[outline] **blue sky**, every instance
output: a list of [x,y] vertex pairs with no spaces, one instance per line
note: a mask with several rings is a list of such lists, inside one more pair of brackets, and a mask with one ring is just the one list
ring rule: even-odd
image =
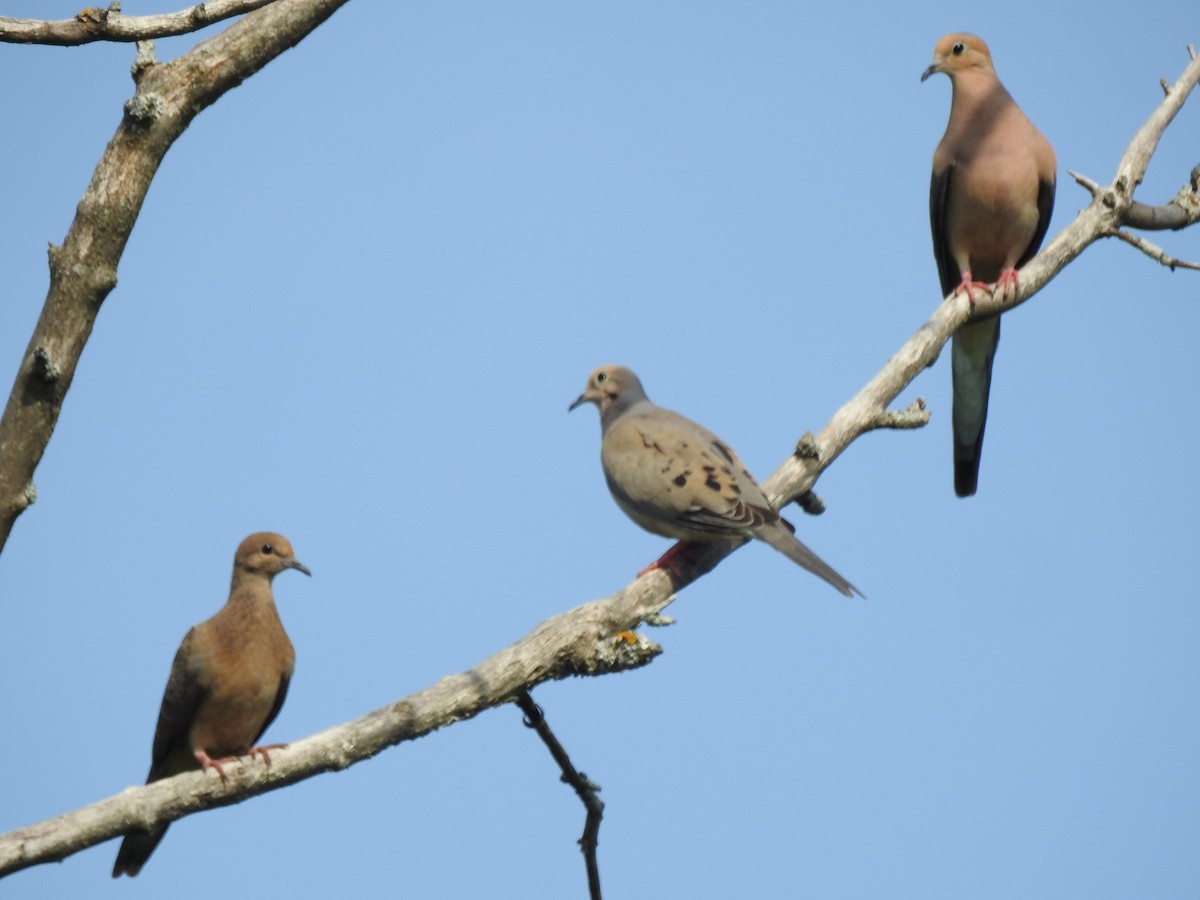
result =
[[[357,716],[474,664],[556,613],[617,590],[668,545],[625,520],[604,488],[594,412],[565,413],[596,364],[633,366],[653,399],[708,425],[765,478],[806,430],[819,429],[929,316],[940,298],[927,224],[928,167],[950,106],[948,80],[917,81],[940,34],[966,28],[989,41],[1001,79],[1058,151],[1059,187],[1052,236],[1087,202],[1067,169],[1107,182],[1127,142],[1186,64],[1192,3],[1092,7],[1013,4],[577,4],[350,4],[311,37],[201,115],[168,155],[154,183],[36,479],[40,499],[18,522],[1,560],[0,832],[59,814],[142,782],[166,671],[182,634],[224,602],[234,547],[256,529],[283,531],[315,577],[281,576],[275,594],[299,658],[290,696],[268,739],[287,742]],[[868,595],[850,602],[763,545],[748,546],[679,596],[659,660],[634,674],[545,685],[534,693],[577,765],[604,787],[600,858],[607,897],[1194,897],[1200,880],[1200,673],[1196,543],[1200,274],[1168,271],[1113,240],[1093,247],[1004,324],[978,496],[953,497],[947,362],[922,375],[899,402],[925,396],[934,416],[927,429],[860,438],[817,484],[829,511],[817,520],[793,511],[802,539]],[[5,897],[369,896],[558,898],[584,895],[581,809],[516,709],[503,707],[343,772],[177,823],[136,881],[110,881],[115,842],[4,879]],[[129,94],[132,46],[34,47],[0,47],[3,94],[0,363],[12,379],[46,292],[46,243],[59,242]],[[1164,137],[1138,198],[1163,203],[1199,161],[1200,98],[1194,97]],[[79,4],[12,0],[5,14],[68,17]],[[1184,258],[1200,258],[1196,229],[1152,238]],[[187,51],[188,38],[158,42],[162,59]],[[175,9],[155,1],[126,13]]]

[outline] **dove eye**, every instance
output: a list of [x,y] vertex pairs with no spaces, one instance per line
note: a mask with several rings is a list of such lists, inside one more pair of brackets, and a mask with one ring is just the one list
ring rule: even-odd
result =
[[957,56],[965,52],[966,46],[963,42],[956,42],[952,48],[952,53]]
[[607,381],[609,377],[607,372],[598,372],[595,378],[595,382],[598,384],[601,384]]
[[267,555],[271,555],[274,553],[274,549],[273,545],[268,543],[263,545],[261,549],[262,552]]

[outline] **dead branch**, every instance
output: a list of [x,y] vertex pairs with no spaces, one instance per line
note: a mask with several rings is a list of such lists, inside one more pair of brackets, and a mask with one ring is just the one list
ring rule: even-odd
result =
[[[679,578],[655,569],[605,600],[595,601],[541,623],[530,635],[462,674],[447,676],[431,687],[374,712],[295,743],[272,758],[271,767],[254,760],[231,772],[228,784],[205,772],[188,773],[127,791],[99,803],[0,836],[0,875],[64,857],[127,831],[219,806],[226,806],[327,771],[335,771],[371,757],[386,748],[478,714],[548,680],[626,670],[648,663],[662,648],[631,631],[672,603],[674,592],[712,569],[738,546],[716,544],[678,558]],[[778,506],[807,495],[819,475],[858,437],[888,418],[887,405],[933,361],[954,331],[973,316],[1003,312],[1033,296],[1085,248],[1120,225],[1160,137],[1200,78],[1200,58],[1195,58],[1124,151],[1111,186],[1096,190],[1091,203],[1022,270],[1016,298],[986,296],[970,304],[966,297],[951,295],[854,398],[844,405],[815,437],[803,442],[806,453],[791,453],[762,486]],[[100,301],[115,282],[115,264],[133,221],[127,221],[115,256],[71,244],[77,229],[87,229],[77,220],[63,248],[52,253],[52,289],[46,305],[65,304],[66,315],[83,319],[79,335],[44,311],[52,325],[39,322],[12,396],[52,405],[55,417]],[[29,487],[29,478],[54,425],[35,419],[27,425],[37,436],[21,462],[28,475],[14,479],[6,470],[10,453],[6,440],[14,433],[11,398],[0,427],[0,480],[4,536],[20,510],[10,498]],[[96,205],[119,187],[123,155],[145,160],[139,131],[125,122],[104,156],[85,201]],[[149,132],[187,91],[177,80],[156,75],[163,67],[150,66],[139,85],[138,97],[147,90],[162,91],[163,108],[143,128]],[[279,0],[257,15],[330,14],[340,4]],[[266,62],[260,58],[257,65],[219,67],[229,80],[244,77]],[[234,49],[214,39],[191,52],[228,53]],[[199,94],[207,104],[232,84],[224,82]],[[115,207],[135,216],[146,186],[141,181],[136,205]],[[59,297],[63,281],[76,288],[69,297]],[[177,124],[166,132],[172,140],[183,127]],[[250,23],[251,15],[225,33]],[[92,215],[82,203],[80,219]],[[294,43],[308,31],[288,37]]]
[[117,267],[152,180],[165,153],[199,112],[293,46],[329,17],[347,0],[275,0],[168,64],[155,64],[142,46],[134,70],[135,94],[125,105],[126,114],[99,161],[63,244],[49,250],[50,283],[43,309],[26,350],[0,422],[0,551],[6,542],[14,522],[36,497],[32,477],[54,430],[65,397],[103,301],[117,283]]
[[949,337],[969,318],[997,314],[1021,304],[1042,289],[1058,272],[1093,243],[1118,229],[1132,204],[1133,188],[1140,183],[1160,138],[1200,79],[1200,57],[1193,54],[1187,67],[1167,95],[1133,137],[1120,160],[1112,184],[1106,188],[1096,187],[1091,203],[1032,260],[1020,271],[1020,286],[1014,299],[993,295],[976,299],[973,306],[963,294],[950,295],[869,383],[836,414],[813,440],[817,452],[806,458],[793,453],[762,485],[774,502],[782,506],[810,489],[821,472],[888,410],[888,405],[937,357]]
[[1195,270],[1200,270],[1200,264],[1184,261],[1169,255],[1156,245],[1138,236],[1122,230],[1115,230],[1111,235],[1137,248],[1150,257],[1173,271],[1177,268],[1185,268]]
[[261,759],[248,757],[225,769],[228,780],[223,782],[214,771],[191,772],[141,787],[131,787],[112,797],[54,818],[0,835],[0,877],[37,864],[55,861],[134,829],[147,829],[157,822],[170,821],[208,809],[231,805],[325,772],[338,771],[375,755],[390,746],[412,740],[506,702],[540,683],[580,675],[600,675],[640,668],[662,652],[661,647],[630,630],[674,599],[666,592],[656,590],[665,579],[644,579],[604,600],[594,601],[543,622],[527,636],[465,672],[444,677],[434,685],[352,721],[331,728],[272,753],[269,767]]
[[[1200,164],[1193,169],[1188,183],[1183,186],[1172,199],[1165,204],[1152,206],[1132,200],[1121,218],[1121,225],[1142,230],[1179,230],[1200,221]],[[1105,189],[1092,180],[1078,173],[1068,173],[1095,198],[1105,194]]]
[[174,13],[127,17],[122,15],[120,2],[112,2],[107,8],[87,7],[72,19],[49,21],[0,16],[0,42],[65,46],[76,46],[97,41],[134,42],[190,33],[229,18],[267,6],[276,0],[211,0]]

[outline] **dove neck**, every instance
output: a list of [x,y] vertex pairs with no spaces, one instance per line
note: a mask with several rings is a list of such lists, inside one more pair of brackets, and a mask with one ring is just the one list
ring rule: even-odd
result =
[[602,429],[605,433],[623,417],[633,412],[643,405],[648,405],[649,401],[644,397],[629,399],[622,397],[617,398],[610,404],[601,410],[601,423]]
[[231,584],[229,600],[229,604],[261,605],[264,601],[267,605],[274,606],[271,585],[275,574],[258,571],[243,570],[239,568],[234,570]]
[[951,111],[947,133],[958,123],[960,130],[971,132],[982,128],[984,122],[994,121],[993,114],[1013,102],[1007,91],[992,72],[972,72],[961,73],[952,80],[952,92]]

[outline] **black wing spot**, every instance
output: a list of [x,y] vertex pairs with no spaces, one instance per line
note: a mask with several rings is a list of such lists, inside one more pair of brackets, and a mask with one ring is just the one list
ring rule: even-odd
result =
[[685,473],[681,473],[672,479],[674,484],[681,488],[685,486],[687,482],[687,477]]
[[730,463],[734,463],[734,458],[731,450],[724,445],[719,441],[713,441],[711,445],[716,450]]

